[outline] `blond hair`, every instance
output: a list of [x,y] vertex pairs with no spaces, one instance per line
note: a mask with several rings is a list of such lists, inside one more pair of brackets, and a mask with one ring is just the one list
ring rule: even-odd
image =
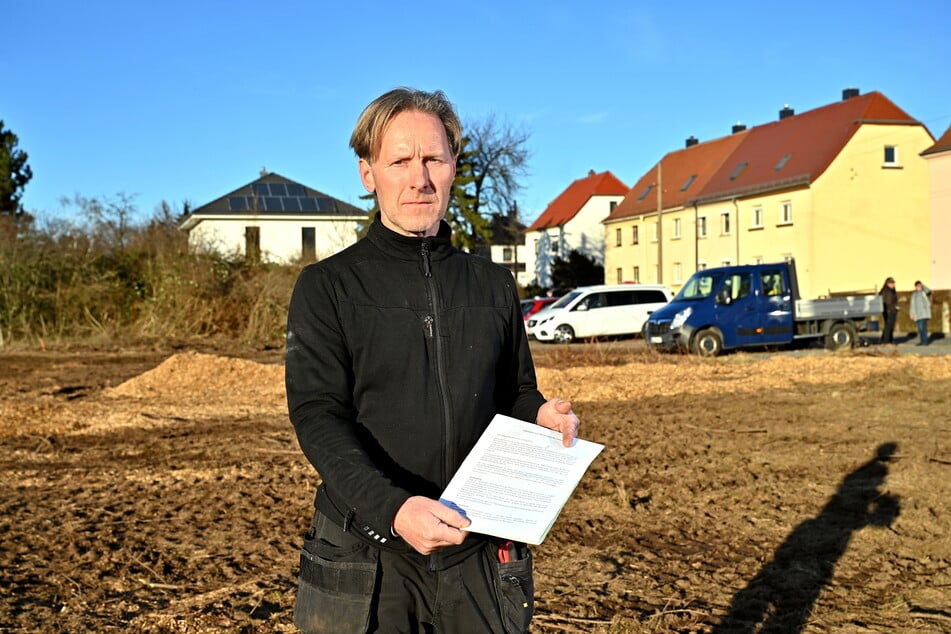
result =
[[417,111],[435,116],[442,122],[453,156],[458,156],[461,148],[462,136],[462,126],[452,104],[441,90],[430,92],[404,87],[400,87],[383,94],[370,103],[361,114],[351,135],[350,146],[359,158],[371,162],[377,157],[381,148],[383,134],[388,123],[398,114],[405,111]]

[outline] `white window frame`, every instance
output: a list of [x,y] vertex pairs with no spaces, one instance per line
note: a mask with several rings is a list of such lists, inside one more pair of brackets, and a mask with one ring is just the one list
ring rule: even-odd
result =
[[[883,148],[883,167],[896,167],[900,166],[898,146],[894,145],[885,145]],[[887,156],[890,150],[892,154],[892,159],[890,162]]]
[[763,207],[759,205],[752,208],[752,212],[751,225],[750,229],[758,229],[763,228]]
[[793,224],[792,207],[792,201],[788,200],[780,202],[779,219],[779,225],[789,225]]
[[720,222],[721,235],[731,235],[731,211],[721,212],[721,224]]
[[619,247],[622,246],[622,229],[620,228],[616,228],[616,245],[614,245]]
[[635,265],[632,272],[633,278],[632,282],[636,283],[640,283],[640,267],[636,265]]
[[672,239],[681,239],[682,235],[682,222],[680,218],[675,218],[673,221],[673,232]]
[[683,276],[682,267],[682,263],[678,262],[673,262],[673,281],[676,285],[682,283],[682,274]]
[[639,244],[639,225],[632,225],[632,244],[635,245]]
[[707,218],[704,214],[704,216],[698,216],[697,221],[697,234],[698,238],[703,238],[707,237]]

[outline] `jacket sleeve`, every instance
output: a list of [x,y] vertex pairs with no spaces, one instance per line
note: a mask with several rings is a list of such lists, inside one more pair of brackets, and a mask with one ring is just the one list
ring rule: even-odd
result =
[[538,410],[546,400],[538,389],[534,364],[532,357],[517,292],[513,284],[510,320],[511,346],[508,354],[502,355],[502,361],[508,366],[499,370],[498,374],[502,388],[509,391],[508,403],[500,403],[502,412],[520,420],[535,423]]
[[359,522],[379,534],[388,536],[392,521],[397,511],[411,494],[394,485],[373,461],[366,449],[357,424],[357,412],[352,398],[354,382],[352,360],[347,344],[347,335],[340,321],[337,295],[332,278],[325,269],[313,264],[302,271],[292,295],[288,313],[285,370],[285,380],[289,414],[303,453],[317,470],[333,499],[343,513],[355,516]]

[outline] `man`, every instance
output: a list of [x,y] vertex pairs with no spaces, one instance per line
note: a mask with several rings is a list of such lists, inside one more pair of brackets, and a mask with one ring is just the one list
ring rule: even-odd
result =
[[899,309],[897,292],[895,286],[895,279],[888,276],[880,292],[883,302],[883,332],[880,343],[885,344],[890,344],[894,343],[894,337],[893,335],[897,320]]
[[301,575],[294,622],[307,632],[526,632],[534,609],[531,554],[523,544],[505,545],[491,537],[466,533],[467,518],[437,501],[440,493],[496,412],[559,430],[567,447],[576,439],[579,422],[568,401],[545,398],[539,393],[513,278],[505,269],[451,247],[449,226],[444,221],[462,138],[460,121],[443,93],[399,88],[378,97],[362,112],[351,138],[364,187],[376,196],[380,210],[364,239],[339,254],[304,268],[293,293],[288,316],[286,382],[289,410],[302,450],[321,476],[313,524],[301,552]]
[[931,297],[932,291],[920,281],[915,281],[915,291],[911,294],[910,303],[910,316],[916,325],[919,337],[919,346],[927,346],[929,343],[928,327],[928,322],[931,316]]

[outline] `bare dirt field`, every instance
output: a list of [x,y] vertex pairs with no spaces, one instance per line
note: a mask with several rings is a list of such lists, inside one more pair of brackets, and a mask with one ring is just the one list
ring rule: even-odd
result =
[[[876,347],[836,354],[816,350],[797,355],[735,354],[709,361],[610,344],[536,347],[539,381],[544,393],[572,398],[586,438],[606,444],[543,545],[536,549],[536,615],[532,632],[951,632],[951,356]],[[0,632],[291,632],[299,544],[311,516],[316,474],[300,453],[284,408],[282,351],[231,351],[212,349],[0,353]]]

